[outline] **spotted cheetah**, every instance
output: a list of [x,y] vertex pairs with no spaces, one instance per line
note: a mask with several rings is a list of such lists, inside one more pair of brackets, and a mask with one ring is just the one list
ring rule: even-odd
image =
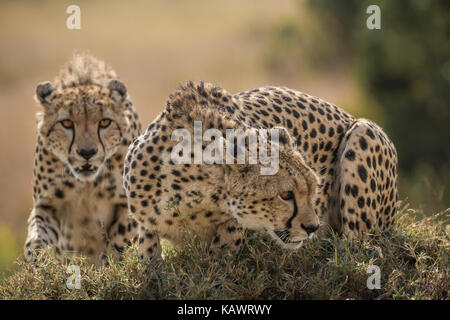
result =
[[[154,256],[160,253],[160,239],[164,238],[176,244],[182,242],[188,234],[195,234],[210,242],[211,252],[218,254],[224,246],[235,251],[242,243],[243,229],[252,229],[266,232],[283,247],[294,249],[300,247],[303,241],[320,229],[319,235],[325,235],[331,230],[351,238],[362,238],[386,228],[392,223],[398,198],[397,187],[397,155],[393,144],[379,126],[368,120],[355,118],[336,106],[316,97],[283,87],[263,87],[232,95],[219,86],[201,82],[186,82],[169,96],[165,108],[129,148],[125,161],[124,182],[131,214],[148,230],[141,249]],[[174,163],[172,153],[181,139],[173,141],[173,130],[182,128],[194,135],[194,121],[201,121],[204,129],[214,128],[225,134],[227,129],[241,129],[245,131],[257,129],[281,129],[279,144],[279,171],[273,175],[260,175],[261,164],[216,164]],[[202,141],[201,147],[204,151],[209,142]]]
[[45,82],[38,85],[36,91],[36,99],[43,109],[37,116],[37,146],[35,152],[33,179],[33,194],[34,206],[28,221],[28,234],[24,249],[26,261],[32,259],[32,249],[39,249],[49,246],[53,248],[57,258],[62,260],[75,254],[84,254],[93,264],[101,264],[109,252],[119,256],[136,232],[138,225],[136,221],[129,217],[126,195],[122,185],[123,160],[127,149],[132,140],[140,134],[141,127],[137,114],[129,97],[125,86],[111,67],[104,62],[86,54],[75,54],[69,62],[63,67],[53,83]]

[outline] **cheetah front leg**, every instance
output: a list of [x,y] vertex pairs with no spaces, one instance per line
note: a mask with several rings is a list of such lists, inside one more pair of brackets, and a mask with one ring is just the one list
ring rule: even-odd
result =
[[223,223],[218,226],[216,233],[210,245],[210,253],[215,256],[219,256],[221,252],[225,247],[232,251],[237,251],[240,247],[243,241],[243,229],[238,223],[236,219],[230,219]]
[[139,256],[144,260],[148,260],[154,256],[161,256],[161,248],[157,234],[148,231],[136,221],[133,217],[128,214],[128,206],[119,204],[115,209],[115,218],[108,231],[108,237],[116,257],[121,258],[126,248],[130,246],[132,242],[137,242]]
[[30,261],[34,259],[33,251],[39,249],[44,249],[50,246],[54,249],[56,258],[61,261],[63,257],[61,248],[59,246],[59,240],[61,233],[58,220],[55,217],[56,209],[50,205],[41,203],[34,206],[28,220],[28,233],[24,248],[25,261]]
[[115,204],[113,209],[114,211],[113,220],[111,224],[107,230],[107,239],[109,243],[113,250],[113,253],[115,257],[120,259],[127,248],[127,247],[131,245],[132,241],[137,241],[138,235],[137,222],[133,218],[128,215],[128,209],[127,204],[122,204],[118,203],[120,204]]
[[150,261],[150,259],[154,258],[159,259],[161,258],[162,250],[160,243],[160,239],[157,232],[152,232],[148,230],[141,225],[139,227],[138,253],[141,259],[146,262]]

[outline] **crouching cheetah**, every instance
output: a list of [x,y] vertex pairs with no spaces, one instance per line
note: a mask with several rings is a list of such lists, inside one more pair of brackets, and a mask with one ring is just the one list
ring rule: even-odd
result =
[[120,82],[114,70],[104,62],[85,54],[76,54],[62,69],[53,83],[45,82],[38,85],[36,91],[36,99],[43,109],[38,115],[37,133],[37,146],[35,152],[33,183],[33,192],[34,206],[28,221],[28,234],[25,246],[25,258],[30,261],[33,249],[51,246],[59,259],[76,254],[84,254],[92,263],[100,264],[104,255],[110,252],[119,255],[136,233],[137,222],[129,217],[126,197],[122,182],[123,162],[126,151],[131,142],[140,132],[140,123],[124,84]]
[[[220,87],[201,82],[187,82],[169,96],[165,109],[130,146],[125,160],[124,183],[131,213],[147,230],[146,237],[140,240],[142,254],[159,254],[161,237],[178,244],[188,233],[198,235],[210,241],[212,253],[218,253],[222,247],[237,249],[242,241],[242,229],[247,228],[266,232],[285,248],[297,248],[321,226],[322,233],[332,229],[349,237],[360,238],[378,232],[392,223],[397,201],[397,156],[394,146],[382,129],[368,120],[354,118],[343,110],[321,99],[283,87],[264,87],[232,95]],[[279,157],[279,170],[273,175],[261,175],[261,163],[228,164],[204,163],[195,161],[195,141],[172,135],[175,129],[184,129],[194,138],[195,122],[201,123],[203,131],[213,127],[225,136],[228,129],[242,129],[245,133],[256,129],[281,130],[278,145]],[[186,163],[173,162],[173,153],[188,151]],[[211,140],[203,137],[199,151],[207,151]],[[250,151],[251,144],[245,137],[244,151]],[[183,144],[187,149],[179,148]]]

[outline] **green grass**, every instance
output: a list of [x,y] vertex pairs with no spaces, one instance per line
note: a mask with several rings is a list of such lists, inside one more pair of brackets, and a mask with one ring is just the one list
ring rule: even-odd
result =
[[[208,255],[205,243],[191,240],[178,250],[164,246],[165,259],[145,264],[140,262],[134,248],[129,249],[123,261],[109,260],[109,266],[97,268],[88,265],[83,258],[77,258],[70,263],[81,266],[81,289],[68,290],[65,284],[68,277],[67,266],[56,262],[50,252],[44,252],[39,263],[33,265],[17,259],[17,272],[0,281],[0,298],[5,299],[448,299],[450,286],[449,273],[449,209],[427,218],[420,218],[413,210],[403,207],[399,213],[397,221],[391,230],[364,241],[347,241],[334,237],[309,241],[302,249],[295,251],[284,250],[267,238],[253,232],[247,233],[244,245],[237,254],[224,253],[221,258],[213,258]],[[366,284],[368,276],[367,269],[369,265],[378,265],[381,271],[381,289],[369,290]]]

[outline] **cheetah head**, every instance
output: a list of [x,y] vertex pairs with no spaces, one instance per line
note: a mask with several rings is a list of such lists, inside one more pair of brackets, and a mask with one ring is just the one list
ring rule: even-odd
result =
[[315,173],[305,162],[302,156],[296,149],[294,141],[284,128],[273,128],[279,130],[280,134],[279,153],[279,170],[274,175],[261,175],[261,164],[247,165],[229,165],[225,178],[227,188],[231,199],[227,199],[228,209],[241,224],[249,229],[265,231],[278,243],[284,247],[292,249],[299,248],[305,239],[312,235],[319,227],[319,219],[313,208],[313,204],[319,181],[318,177]]
[[[188,82],[170,96],[165,110],[171,118],[170,123],[173,128],[188,128],[193,131],[193,121],[200,121],[205,125],[205,129],[212,128],[221,130],[223,137],[226,128],[241,129],[245,131],[244,153],[246,158],[245,162],[234,161],[230,164],[217,165],[217,178],[211,180],[205,188],[226,189],[226,198],[219,205],[223,211],[230,212],[237,221],[246,228],[266,232],[277,242],[284,247],[294,249],[299,248],[304,240],[313,234],[319,227],[319,219],[315,212],[313,205],[320,180],[317,175],[305,161],[302,155],[298,152],[295,141],[284,127],[274,127],[267,133],[271,136],[275,129],[279,136],[278,142],[273,141],[279,153],[278,169],[267,175],[261,173],[269,167],[259,162],[248,161],[249,151],[254,144],[248,137],[249,132],[256,129],[245,126],[238,118],[232,116],[234,104],[240,103],[233,96],[220,87],[207,83]],[[239,160],[239,154],[235,148],[231,148],[225,152]],[[218,145],[226,145],[226,141],[221,141]],[[271,149],[268,143],[267,150]],[[261,130],[256,130],[259,135]]]
[[49,82],[40,83],[36,90],[36,99],[43,108],[43,112],[38,114],[38,130],[46,148],[67,165],[70,170],[76,178],[82,181],[93,181],[100,172],[105,161],[117,151],[122,141],[130,132],[127,116],[127,91],[125,85],[117,80],[111,80],[105,87],[95,84],[61,88],[56,88]]

